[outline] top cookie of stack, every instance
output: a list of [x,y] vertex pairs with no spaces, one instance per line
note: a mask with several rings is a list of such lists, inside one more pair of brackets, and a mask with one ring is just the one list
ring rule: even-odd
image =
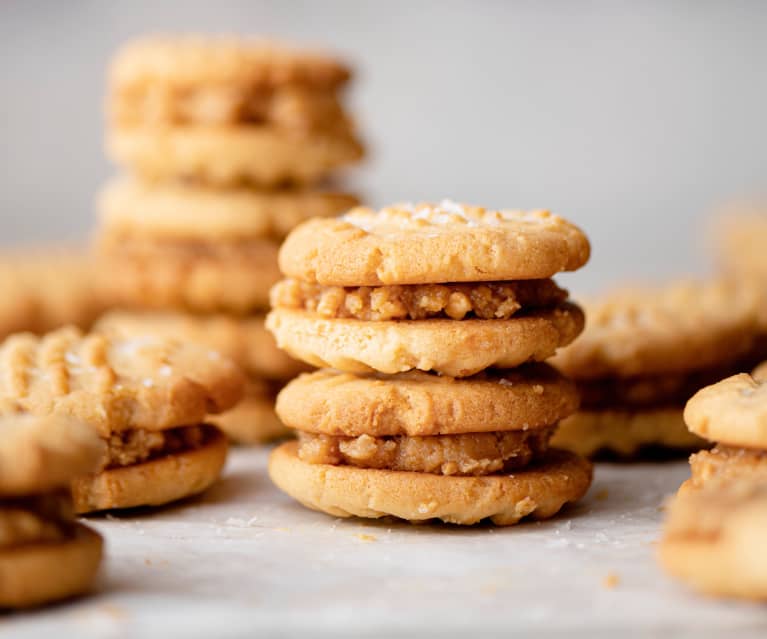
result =
[[118,54],[112,66],[109,102],[111,130],[108,140],[109,155],[149,179],[193,178],[210,184],[229,185],[245,182],[270,187],[286,182],[301,183],[317,182],[336,168],[360,159],[363,151],[339,99],[339,91],[350,78],[350,70],[334,59],[266,42],[189,36],[185,37],[151,37],[126,45]]
[[204,344],[240,362],[252,376],[244,404],[221,424],[235,439],[256,440],[279,433],[281,426],[272,413],[274,387],[303,369],[275,349],[263,327],[263,311],[268,307],[270,287],[280,278],[277,262],[279,243],[295,225],[310,217],[336,215],[359,203],[353,195],[330,192],[317,185],[339,167],[359,159],[363,151],[341,102],[340,92],[351,76],[348,68],[333,59],[272,44],[221,38],[153,37],[127,45],[117,54],[110,73],[108,150],[112,158],[134,174],[109,183],[100,197],[99,249],[108,261],[120,304],[133,309],[162,309],[163,315],[123,314],[105,319],[97,328],[122,335],[161,333]]
[[[292,232],[280,252],[280,267],[288,277],[273,288],[268,326],[287,353],[328,369],[301,376],[282,389],[276,409],[285,424],[299,430],[300,440],[277,448],[270,461],[270,474],[275,483],[307,506],[338,516],[394,516],[415,521],[434,518],[469,525],[487,517],[500,525],[511,525],[527,515],[540,518],[553,515],[565,503],[579,498],[590,484],[590,465],[578,456],[547,449],[557,422],[578,408],[574,385],[541,362],[575,338],[583,327],[583,313],[549,277],[560,271],[578,269],[589,257],[589,243],[580,229],[548,212],[494,211],[446,202],[438,204],[400,205],[377,211],[360,207],[335,220],[310,220]],[[484,371],[490,367],[517,369]]]

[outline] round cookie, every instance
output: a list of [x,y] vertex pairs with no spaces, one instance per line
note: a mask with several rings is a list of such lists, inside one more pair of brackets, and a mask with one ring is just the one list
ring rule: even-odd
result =
[[103,556],[103,541],[99,535],[85,526],[73,523],[71,534],[62,541],[26,544],[19,547],[0,549],[0,608],[24,608],[64,599],[83,593],[89,589],[97,574]]
[[237,314],[248,314],[255,310],[269,308],[269,288],[280,279],[276,258],[278,249],[275,241],[267,238],[254,239],[246,242],[213,244],[200,242],[178,243],[147,240],[129,242],[105,235],[100,238],[100,251],[112,276],[118,301],[128,306],[159,309],[188,309],[202,313],[227,312]]
[[709,595],[761,600],[767,599],[767,557],[762,551],[767,525],[767,484],[763,482],[740,482],[716,483],[698,491],[683,491],[671,502],[659,550],[660,561],[666,570],[695,589]]
[[109,183],[100,194],[101,232],[119,238],[139,237],[172,240],[194,240],[227,242],[258,237],[284,238],[294,226],[309,218],[334,216],[359,204],[354,195],[310,190],[290,190],[264,191],[243,187],[216,189],[200,184],[172,183],[147,183],[131,178],[118,178]]
[[553,516],[568,502],[582,498],[590,484],[592,472],[590,463],[569,453],[552,450],[547,459],[534,467],[507,475],[496,475],[481,477],[450,477],[411,472],[362,469],[352,467],[304,463],[297,457],[297,442],[288,442],[274,450],[269,459],[269,475],[278,487],[307,507],[338,517],[355,516],[373,518],[392,516],[415,522],[437,519],[450,523],[471,525],[489,517],[496,525],[512,525],[529,516],[537,520]]
[[376,211],[363,207],[354,209],[339,219],[311,220],[298,227],[289,235],[280,252],[280,268],[287,276],[331,286],[372,286],[529,279],[545,279],[561,271],[576,270],[589,259],[590,248],[587,238],[579,229],[565,220],[546,211],[496,211],[444,201],[438,204],[399,205]]
[[207,426],[204,443],[200,447],[163,456],[145,462],[105,470],[93,475],[82,476],[72,481],[71,488],[76,512],[82,514],[111,509],[120,509],[141,506],[158,506],[201,493],[211,486],[219,477],[226,461],[228,445],[225,436],[215,428]]
[[67,485],[73,477],[90,472],[95,469],[104,452],[104,444],[90,425],[78,420],[62,416],[48,416],[38,417],[24,414],[0,416],[0,493],[3,497],[31,495],[48,492]]
[[551,441],[551,445],[588,457],[604,452],[623,457],[632,457],[649,448],[660,448],[677,451],[681,453],[699,449],[707,443],[687,430],[683,419],[681,408],[660,408],[637,411],[615,409],[609,410],[583,410],[561,421]]
[[584,305],[587,321],[583,335],[569,347],[558,354],[551,362],[566,374],[576,379],[590,379],[684,372],[719,366],[726,362],[733,362],[751,350],[759,334],[758,309],[759,296],[752,286],[736,286],[729,282],[721,280],[710,282],[679,282],[660,289],[622,290]]
[[167,181],[175,179],[188,179],[219,186],[229,186],[247,183],[264,187],[273,187],[285,184],[306,184],[318,182],[334,170],[361,159],[364,151],[349,125],[346,130],[306,135],[284,130],[274,126],[239,126],[227,127],[178,126],[174,127],[137,127],[114,129],[107,134],[107,154],[115,163],[128,167],[146,179],[156,181]]
[[534,429],[554,424],[577,410],[578,396],[574,384],[545,364],[530,364],[518,369],[488,372],[468,379],[458,379],[415,371],[390,377],[378,374],[356,375],[328,369],[302,375],[288,384],[278,395],[277,412],[287,426],[307,432],[338,436],[424,436]]
[[242,375],[235,364],[217,354],[194,345],[148,336],[120,339],[97,334],[86,335],[69,327],[39,338],[27,333],[8,338],[0,347],[0,367],[4,373],[0,378],[0,414],[16,413],[21,410],[40,416],[51,415],[70,416],[88,423],[103,436],[130,429],[162,430],[168,428],[202,423],[207,415],[228,410],[241,399],[244,383]]
[[201,345],[218,352],[235,362],[249,375],[279,381],[290,380],[308,367],[291,358],[276,346],[274,338],[265,327],[263,316],[237,318],[224,315],[206,316],[192,316],[179,313],[139,312],[114,311],[102,317],[94,327],[96,331],[123,338],[145,335],[176,339]]
[[528,361],[541,361],[553,355],[557,348],[570,343],[581,331],[583,324],[583,312],[574,304],[563,304],[553,308],[521,313],[508,320],[464,320],[434,319],[407,321],[368,321],[349,319],[323,319],[311,313],[279,308],[272,311],[267,318],[267,327],[275,335],[278,346],[293,356],[315,366],[335,368],[354,373],[377,371],[389,374],[405,372],[414,369],[437,372],[454,377],[466,377],[492,366],[503,368],[512,368]]
[[710,441],[720,442],[733,446],[767,449],[767,382],[756,380],[747,374],[741,373],[702,389],[689,400],[684,411],[684,419],[690,431]]
[[134,92],[148,85],[186,90],[200,85],[222,85],[263,89],[289,85],[308,86],[330,90],[339,88],[350,78],[350,70],[346,65],[325,54],[297,49],[270,41],[220,36],[190,35],[177,36],[157,35],[146,36],[123,45],[112,62],[109,72],[111,90],[119,92]]

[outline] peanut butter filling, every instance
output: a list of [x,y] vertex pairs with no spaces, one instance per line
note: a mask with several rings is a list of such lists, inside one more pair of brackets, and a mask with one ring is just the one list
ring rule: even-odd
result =
[[272,288],[271,299],[273,307],[308,310],[327,318],[350,318],[371,321],[408,319],[413,320],[442,317],[458,320],[470,317],[485,319],[508,319],[521,309],[554,306],[566,300],[569,293],[556,285],[552,279],[522,281],[454,284],[399,285],[351,288],[324,286],[289,278],[279,282]]
[[107,450],[99,470],[129,466],[167,455],[198,448],[203,445],[207,436],[205,425],[195,425],[157,431],[138,429],[112,433],[107,440]]
[[18,498],[0,498],[0,549],[33,543],[53,543],[66,538],[75,520],[69,493],[64,493]]
[[206,126],[247,125],[270,125],[298,132],[325,131],[348,126],[347,118],[335,91],[304,87],[260,88],[233,85],[203,86],[183,88],[147,84],[139,89],[123,90],[113,97],[111,107],[112,119],[115,124],[125,126],[201,125]]
[[533,430],[418,437],[397,436],[391,437],[374,437],[366,434],[356,437],[341,437],[300,432],[298,454],[301,460],[313,464],[348,465],[364,468],[417,472],[442,475],[479,476],[511,471],[525,467],[534,459],[546,452],[554,427]]
[[729,481],[745,479],[752,479],[767,480],[767,451],[731,447],[720,444],[710,450],[698,452],[690,458],[691,474],[691,483],[696,487],[700,487],[714,480],[724,480]]

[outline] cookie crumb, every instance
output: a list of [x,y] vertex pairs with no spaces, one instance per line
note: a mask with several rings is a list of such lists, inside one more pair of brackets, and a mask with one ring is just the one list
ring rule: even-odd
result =
[[609,493],[608,489],[603,489],[598,491],[595,495],[595,499],[599,501],[603,501],[607,499],[609,495]]
[[617,587],[620,583],[620,578],[615,572],[609,572],[605,577],[602,584],[605,589],[613,589]]
[[375,535],[367,534],[358,534],[356,535],[355,535],[359,540],[365,543],[371,543],[377,541],[377,537]]

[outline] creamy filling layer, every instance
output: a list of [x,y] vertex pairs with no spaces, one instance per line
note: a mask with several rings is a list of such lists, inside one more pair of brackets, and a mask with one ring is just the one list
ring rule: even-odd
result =
[[209,437],[209,427],[202,425],[180,427],[158,431],[138,429],[112,433],[106,441],[107,447],[105,455],[100,466],[100,470],[105,470],[137,464],[168,455],[201,447]]
[[697,453],[690,458],[691,478],[693,485],[700,487],[712,481],[723,480],[729,481],[747,479],[767,480],[767,451],[731,447],[720,444],[711,449]]
[[114,124],[129,126],[183,125],[191,124],[208,126],[268,124],[296,131],[328,130],[346,124],[346,116],[335,91],[313,89],[306,87],[285,87],[277,89],[254,88],[246,86],[203,86],[184,89],[147,85],[138,90],[122,91],[113,97],[111,107],[111,113]]
[[377,437],[366,435],[355,437],[340,437],[299,432],[299,459],[312,464],[348,465],[364,468],[417,472],[441,475],[478,476],[511,471],[525,467],[547,451],[549,440],[555,429],[553,426],[533,430],[419,437],[396,436],[392,437]]
[[508,319],[521,309],[548,307],[563,303],[568,297],[567,291],[559,287],[550,279],[521,281],[456,284],[395,285],[389,286],[352,288],[323,286],[290,278],[279,282],[272,289],[271,301],[273,307],[307,310],[328,318],[349,318],[374,321],[408,319],[415,320],[436,317],[444,317],[456,320],[472,317],[483,319]]
[[52,543],[67,538],[75,521],[71,498],[68,492],[20,498],[0,498],[0,549],[34,543]]

